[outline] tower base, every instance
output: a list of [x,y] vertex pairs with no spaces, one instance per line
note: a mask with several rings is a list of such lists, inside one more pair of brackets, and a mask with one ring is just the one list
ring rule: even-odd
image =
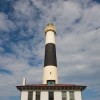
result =
[[70,84],[57,84],[53,85],[41,84],[31,84],[33,85],[18,86],[16,86],[19,91],[20,89],[21,93],[21,100],[82,100],[81,92],[87,87],[85,86]]

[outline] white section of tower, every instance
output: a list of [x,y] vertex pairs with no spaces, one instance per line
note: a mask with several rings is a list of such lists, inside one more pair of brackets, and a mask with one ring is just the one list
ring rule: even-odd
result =
[[54,43],[55,45],[55,33],[52,31],[48,31],[46,34],[46,44],[50,43]]
[[55,80],[55,84],[58,84],[58,78],[57,67],[55,66],[50,66],[52,65],[48,66],[45,66],[44,69],[43,84],[47,84],[47,80]]

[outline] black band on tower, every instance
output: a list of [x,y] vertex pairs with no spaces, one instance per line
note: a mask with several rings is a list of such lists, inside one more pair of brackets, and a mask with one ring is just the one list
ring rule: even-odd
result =
[[49,43],[45,45],[45,56],[44,63],[44,67],[50,65],[56,66],[57,67],[56,55],[56,51],[55,44],[51,43]]

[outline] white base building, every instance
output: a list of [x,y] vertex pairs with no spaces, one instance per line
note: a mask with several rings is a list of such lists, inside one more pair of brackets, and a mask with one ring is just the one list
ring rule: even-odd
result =
[[17,87],[21,92],[21,100],[82,100],[82,89],[83,91],[86,87],[87,86],[73,85],[75,84],[70,85],[72,84],[57,84],[53,85],[41,84],[33,84],[33,85],[17,86]]

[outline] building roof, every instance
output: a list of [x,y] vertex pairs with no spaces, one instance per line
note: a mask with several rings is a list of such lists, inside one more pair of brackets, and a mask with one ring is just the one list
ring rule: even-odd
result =
[[87,87],[82,85],[68,84],[57,84],[53,85],[43,84],[35,84],[27,85],[29,84],[26,85],[16,86],[18,90],[22,91],[23,90],[81,90],[81,91],[85,89]]

